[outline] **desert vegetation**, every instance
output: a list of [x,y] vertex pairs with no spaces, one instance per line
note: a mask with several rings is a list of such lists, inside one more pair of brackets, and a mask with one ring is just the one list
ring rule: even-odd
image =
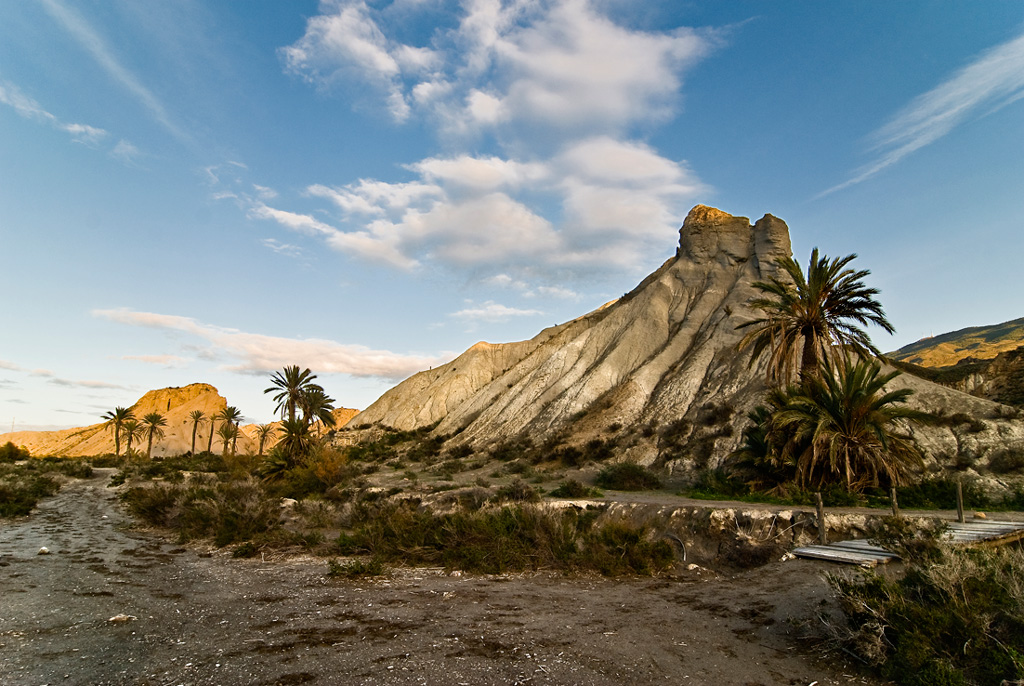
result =
[[66,478],[89,478],[92,474],[92,469],[88,461],[53,458],[31,459],[28,452],[9,442],[0,447],[0,517],[13,517],[28,515],[40,500],[56,493]]
[[900,553],[908,562],[903,574],[892,577],[865,571],[859,575],[831,574],[829,580],[849,621],[846,626],[835,627],[835,635],[840,644],[880,670],[882,675],[904,686],[992,684],[1006,683],[1024,678],[1024,553],[1021,548],[979,549],[938,545],[939,530],[910,529],[904,520],[891,519],[875,533],[874,540]]

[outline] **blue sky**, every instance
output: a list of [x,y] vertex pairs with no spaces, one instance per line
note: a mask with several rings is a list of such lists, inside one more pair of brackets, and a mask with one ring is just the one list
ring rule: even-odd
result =
[[363,408],[404,376],[450,359],[477,341],[518,341],[618,297],[674,253],[685,212],[699,202],[754,219],[768,212],[786,220],[802,263],[815,245],[830,256],[857,252],[898,334],[875,334],[876,345],[888,351],[928,335],[1024,316],[1018,265],[1024,244],[1024,6],[1019,1],[859,3],[566,0],[227,1],[37,0],[0,3],[0,288],[0,431],[84,425],[153,388],[211,382],[251,421],[269,421],[268,373],[290,363],[310,367],[339,405]]

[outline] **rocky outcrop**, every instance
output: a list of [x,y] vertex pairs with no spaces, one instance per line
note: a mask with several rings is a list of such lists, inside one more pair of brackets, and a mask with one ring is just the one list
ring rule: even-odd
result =
[[480,444],[526,435],[538,440],[560,433],[570,442],[588,439],[614,426],[634,428],[636,455],[647,462],[657,458],[657,433],[664,425],[684,419],[697,428],[710,407],[719,407],[718,418],[746,409],[763,391],[763,371],[747,369],[747,359],[735,351],[742,334],[736,327],[753,316],[747,304],[756,294],[753,283],[776,273],[776,259],[791,255],[788,227],[783,221],[768,214],[752,225],[748,219],[699,205],[690,212],[680,232],[677,254],[625,296],[577,319],[545,330],[529,341],[503,345],[479,343],[447,365],[419,373],[389,391],[348,425],[378,424],[408,430],[437,424],[436,433],[458,434],[458,440]]
[[[683,223],[677,254],[622,298],[574,320],[546,329],[530,340],[508,344],[478,343],[449,364],[417,374],[395,387],[348,423],[349,428],[374,425],[409,430],[431,427],[436,435],[451,435],[454,443],[467,443],[478,449],[512,439],[584,447],[596,440],[615,440],[615,455],[644,464],[659,464],[681,481],[703,467],[717,465],[739,442],[747,412],[762,401],[765,390],[763,367],[750,368],[749,355],[736,349],[743,332],[736,327],[757,316],[748,303],[760,294],[753,284],[777,273],[776,259],[792,255],[787,225],[769,214],[754,223],[707,206],[696,206]],[[953,421],[915,430],[933,469],[985,467],[998,450],[1024,451],[1024,422],[1005,413],[999,405],[906,374],[893,383],[914,388],[913,404],[921,409],[977,418],[963,426]],[[993,483],[995,491],[1008,485]]]
[[[185,386],[149,391],[131,406],[136,419],[141,419],[146,413],[159,412],[167,421],[164,438],[154,442],[153,456],[181,454],[190,450],[192,426],[189,416],[193,410],[202,410],[208,418],[227,407],[227,402],[214,387],[208,384],[197,383]],[[50,432],[18,432],[0,435],[0,444],[10,441],[29,450],[34,456],[92,456],[114,452],[115,444],[112,431],[101,423],[90,426]],[[205,449],[209,436],[210,426],[208,422],[198,432],[197,445]],[[239,450],[249,449],[249,440],[243,428],[238,445]],[[218,439],[214,436],[215,449],[219,448]],[[122,451],[126,448],[122,440]]]

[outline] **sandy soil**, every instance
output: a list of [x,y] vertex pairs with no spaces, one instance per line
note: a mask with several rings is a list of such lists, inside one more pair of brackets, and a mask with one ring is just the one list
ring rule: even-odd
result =
[[673,579],[614,580],[536,575],[485,577],[443,574],[441,570],[403,569],[382,580],[344,581],[327,578],[324,559],[239,560],[178,546],[155,535],[131,529],[129,518],[119,509],[105,470],[95,478],[70,484],[25,519],[0,522],[0,683],[7,685],[74,684],[579,684],[731,684],[742,685],[879,684],[834,655],[825,661],[803,636],[815,623],[815,614],[832,606],[822,574],[833,567],[796,559],[730,577],[692,569]]

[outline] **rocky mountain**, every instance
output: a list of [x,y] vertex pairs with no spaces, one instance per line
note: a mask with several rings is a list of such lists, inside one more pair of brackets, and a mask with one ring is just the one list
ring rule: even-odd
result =
[[[191,423],[187,417],[193,410],[202,410],[208,417],[222,410],[227,406],[227,402],[214,387],[208,384],[197,383],[185,386],[149,391],[131,406],[137,420],[149,412],[159,412],[167,421],[164,438],[154,442],[153,456],[161,456],[187,452],[191,447]],[[90,456],[114,452],[115,443],[112,431],[101,422],[93,425],[57,431],[17,432],[0,435],[0,444],[10,442],[26,448],[34,455],[77,456]],[[209,434],[209,423],[199,429],[197,444],[206,447]],[[239,449],[245,439],[239,436]],[[122,451],[126,448],[122,440]]]
[[995,325],[971,327],[919,340],[886,355],[891,359],[929,368],[951,367],[965,360],[976,361],[995,358],[998,354],[1014,350],[1024,344],[1024,317]]
[[1024,408],[1024,345],[1014,349],[998,353],[993,359],[979,359],[972,357],[965,357],[954,365],[939,367],[925,367],[903,361],[891,360],[894,365],[902,370],[930,381],[999,403]]
[[[738,445],[748,411],[762,400],[765,389],[763,366],[749,367],[749,355],[735,350],[742,333],[736,327],[756,316],[747,303],[759,293],[752,284],[776,274],[778,258],[791,255],[789,229],[783,221],[768,214],[755,223],[706,206],[696,206],[684,220],[677,254],[623,297],[574,320],[544,330],[530,340],[506,344],[478,343],[448,364],[416,374],[390,390],[346,425],[352,429],[374,425],[409,430],[431,427],[434,435],[451,435],[454,442],[480,449],[523,440],[553,451],[569,446],[589,452],[611,446],[618,457],[661,466],[682,477],[706,466],[713,466]],[[977,418],[969,431],[955,421],[917,431],[933,465],[955,461],[970,467],[1001,446],[1024,452],[1024,424],[993,403],[905,374],[898,382],[916,389],[914,405],[954,415]]]

